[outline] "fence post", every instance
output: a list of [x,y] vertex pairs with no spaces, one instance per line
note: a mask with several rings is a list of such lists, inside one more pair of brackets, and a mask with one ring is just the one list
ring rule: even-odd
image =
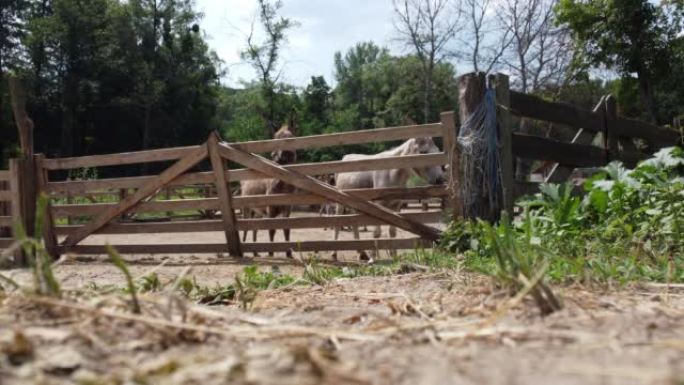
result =
[[221,209],[221,215],[223,219],[225,235],[230,255],[236,257],[243,257],[242,253],[239,234],[237,228],[237,223],[232,202],[232,192],[229,185],[229,181],[226,166],[226,162],[221,156],[218,151],[219,136],[217,132],[212,132],[207,142],[208,148],[209,156],[215,176],[217,193]]
[[605,107],[604,111],[605,123],[605,132],[606,138],[604,139],[607,144],[607,163],[615,159],[619,159],[619,150],[618,145],[619,139],[615,127],[615,123],[617,116],[617,109],[615,97],[612,95],[608,95],[605,100]]
[[[52,214],[51,205],[49,200],[48,201],[43,214],[43,234],[42,234],[47,252],[55,260],[59,259],[60,255],[58,247],[58,243],[54,228],[54,222]],[[43,167],[43,162],[46,157],[42,154],[38,154],[34,156],[34,185],[37,186],[35,193],[33,196],[33,201],[36,202],[43,194],[48,199],[47,191],[48,175],[48,170]],[[34,212],[36,206],[34,202]]]
[[[24,199],[22,199],[22,159],[13,158],[9,160],[9,169],[10,175],[9,188],[11,192],[11,206],[10,210],[14,226],[20,225],[27,231],[29,231],[28,223],[25,222],[24,209]],[[28,265],[27,260],[22,248],[21,248],[14,253],[14,262],[16,267],[24,267]],[[17,239],[16,231],[12,228],[12,234],[14,239]]]
[[463,218],[463,202],[460,181],[461,183],[461,170],[460,159],[461,155],[457,140],[458,132],[455,121],[455,114],[453,110],[448,112],[442,112],[440,118],[444,132],[443,143],[444,151],[448,158],[448,179],[449,205],[452,211],[452,220],[458,220]]
[[498,131],[499,129],[499,142],[501,154],[500,160],[503,202],[505,211],[509,214],[509,218],[513,217],[515,194],[514,161],[512,150],[512,125],[510,113],[510,93],[509,76],[499,73],[494,78],[496,88]]

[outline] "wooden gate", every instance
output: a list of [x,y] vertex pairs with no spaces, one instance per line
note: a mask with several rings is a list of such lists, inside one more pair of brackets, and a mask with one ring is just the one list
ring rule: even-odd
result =
[[[21,195],[19,191],[20,175],[20,170],[18,161],[13,159],[10,162],[9,170],[0,170],[0,252],[10,247],[14,244],[16,238],[15,229],[16,224],[22,223],[21,216]],[[19,265],[23,264],[22,255],[20,249],[14,252],[15,263]]]
[[[102,254],[106,250],[104,245],[83,241],[92,235],[223,231],[226,242],[216,243],[112,244],[121,253],[136,254],[161,253],[226,253],[239,257],[246,252],[321,251],[375,249],[411,249],[430,245],[439,238],[440,232],[427,224],[442,222],[444,215],[441,210],[410,213],[397,213],[375,202],[381,200],[442,198],[448,195],[445,186],[347,190],[343,191],[318,180],[315,176],[343,172],[436,166],[449,164],[449,157],[444,153],[428,154],[350,161],[337,161],[281,166],[259,155],[276,150],[298,150],[379,142],[390,142],[421,137],[444,137],[445,147],[455,142],[454,113],[444,113],[440,123],[368,130],[304,137],[237,143],[223,143],[217,134],[212,134],[206,143],[196,146],[117,154],[55,159],[38,159],[37,164],[38,173],[44,176],[41,189],[52,198],[49,233],[46,238],[55,254],[70,253]],[[327,228],[329,227],[391,224],[416,236],[412,238],[356,240],[301,240],[294,242],[240,242],[239,231],[280,229]],[[110,167],[152,162],[174,162],[158,175],[106,179],[50,181],[50,173],[61,170]],[[285,205],[314,205],[335,202],[355,210],[357,214],[318,217],[314,216],[282,218],[242,219],[235,213],[246,208]],[[230,183],[267,177],[279,179],[298,188],[298,193],[263,196],[233,197]],[[170,199],[163,191],[168,188],[204,188],[208,185],[215,186],[216,196]],[[192,218],[178,219],[165,213],[177,213],[191,210],[216,210],[221,212],[220,219]],[[127,216],[160,213],[149,221],[130,221]],[[106,198],[97,203],[84,201],[94,193]],[[198,165],[208,162],[212,171],[198,171]],[[228,170],[228,162],[246,167]]]

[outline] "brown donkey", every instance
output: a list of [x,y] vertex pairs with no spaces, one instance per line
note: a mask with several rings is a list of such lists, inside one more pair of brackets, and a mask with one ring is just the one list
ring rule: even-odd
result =
[[[277,179],[255,179],[255,180],[240,181],[240,195],[245,196],[264,195],[283,194],[294,193],[295,187],[285,183]],[[291,206],[269,206],[267,207],[247,208],[243,209],[243,219],[262,218],[290,217],[291,212]],[[281,165],[286,165],[296,163],[296,151],[292,150],[276,150],[271,153],[272,160]],[[288,125],[283,125],[274,135],[274,139],[282,139],[295,137],[296,127],[294,123],[294,119],[291,119]],[[290,229],[284,227],[283,231],[285,240],[289,242],[290,238]],[[272,243],[274,241],[276,230],[269,230],[269,238]],[[252,230],[252,239],[255,243],[257,239],[257,230]],[[246,241],[248,230],[245,230],[243,234],[243,241]],[[292,258],[292,250],[286,252],[288,258]],[[255,257],[259,254],[255,252]],[[269,255],[274,255],[270,251]]]

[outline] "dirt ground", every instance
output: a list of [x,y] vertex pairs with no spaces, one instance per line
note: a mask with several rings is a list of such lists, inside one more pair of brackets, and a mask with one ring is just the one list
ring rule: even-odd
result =
[[649,285],[615,288],[556,287],[566,308],[543,319],[531,302],[523,301],[505,310],[512,299],[509,294],[496,289],[488,278],[468,273],[412,273],[387,277],[369,277],[337,280],[323,287],[292,287],[260,292],[250,310],[242,310],[239,305],[209,307],[173,301],[166,294],[142,295],[143,312],[140,317],[129,312],[121,296],[90,297],[84,293],[70,299],[44,300],[13,294],[0,301],[0,384],[14,384],[338,384],[682,384],[684,380],[684,288]]
[[[54,269],[67,294],[61,299],[45,299],[14,293],[0,296],[0,385],[13,384],[481,384],[684,384],[684,287],[643,284],[619,288],[566,286],[554,287],[564,302],[564,310],[543,318],[530,300],[514,304],[508,292],[497,289],[489,278],[466,272],[424,273],[336,280],[324,286],[295,286],[259,292],[251,308],[245,311],[239,304],[209,307],[192,303],[169,293],[141,294],[142,315],[132,314],[125,294],[93,294],[88,285],[124,285],[124,276],[102,256],[84,256],[64,262]],[[240,262],[218,255],[188,255],[150,256],[127,256],[134,279],[156,270],[162,282],[172,282],[181,274],[195,277],[199,285],[229,284],[246,264],[256,263],[264,270],[277,265],[284,274],[301,275],[303,265],[281,258],[248,258]],[[111,243],[222,242],[223,233],[111,236],[105,240]],[[295,230],[292,239],[332,239],[332,230]],[[22,285],[32,281],[28,271],[3,271]],[[342,239],[352,239],[351,232],[343,232]],[[105,241],[94,236],[85,243]],[[355,252],[344,256],[353,261]],[[361,237],[371,237],[370,230]]]
[[[267,253],[260,253],[256,259],[250,252],[243,261],[237,261],[225,255],[209,254],[184,255],[180,254],[160,255],[125,255],[124,258],[132,263],[131,272],[133,276],[141,276],[153,268],[163,278],[170,278],[178,275],[188,266],[192,267],[191,274],[197,277],[198,282],[204,285],[225,284],[231,282],[236,274],[240,273],[245,266],[255,261],[267,265],[279,265],[285,273],[292,272],[293,262],[285,260],[285,253],[276,253],[270,258]],[[77,287],[85,282],[94,282],[99,285],[116,284],[124,284],[124,278],[116,268],[108,261],[108,257],[103,255],[86,255],[75,257],[75,261],[62,266],[57,270],[64,287]],[[225,242],[225,234],[221,232],[190,232],[185,233],[106,235],[95,235],[87,238],[80,244],[87,245],[101,245],[105,244],[118,245],[149,244],[205,244]],[[334,240],[334,229],[294,229],[291,233],[291,241]],[[358,251],[340,251],[337,258],[342,262],[358,262]],[[373,239],[373,229],[370,225],[367,229],[361,228],[360,239]],[[339,240],[354,240],[352,231],[345,229],[339,233]],[[320,252],[315,256],[322,261],[332,261],[331,252]],[[258,231],[257,242],[268,242],[268,231]],[[11,274],[21,281],[30,277],[26,273],[16,272]],[[397,233],[398,238],[414,237],[409,233],[398,228]],[[276,231],[275,242],[285,241],[282,231]],[[297,258],[308,259],[312,257],[311,253],[299,254],[295,252]],[[382,237],[388,237],[388,226],[382,226]],[[380,250],[380,258],[389,258],[389,252]],[[293,217],[303,217],[312,214],[304,213],[293,213]],[[445,224],[432,224],[438,228],[443,229]],[[157,267],[162,262],[166,262],[163,266]],[[250,242],[253,234],[249,232]]]

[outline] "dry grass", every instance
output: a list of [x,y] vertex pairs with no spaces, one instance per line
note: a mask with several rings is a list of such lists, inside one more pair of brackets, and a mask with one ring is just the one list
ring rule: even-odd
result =
[[172,290],[138,295],[140,314],[131,313],[130,297],[119,291],[104,293],[85,289],[64,291],[61,298],[34,295],[19,291],[6,292],[0,300],[0,376],[5,384],[25,383],[134,384],[220,384],[227,383],[262,384],[485,383],[575,383],[620,384],[631,383],[676,384],[684,378],[684,291],[678,286],[634,286],[620,291],[574,287],[560,288],[566,308],[542,319],[532,299],[509,296],[507,291],[498,290],[489,279],[473,274],[442,272],[334,280],[323,286],[292,286],[258,292],[249,311],[244,310],[237,299],[226,306],[207,307],[193,302]]

